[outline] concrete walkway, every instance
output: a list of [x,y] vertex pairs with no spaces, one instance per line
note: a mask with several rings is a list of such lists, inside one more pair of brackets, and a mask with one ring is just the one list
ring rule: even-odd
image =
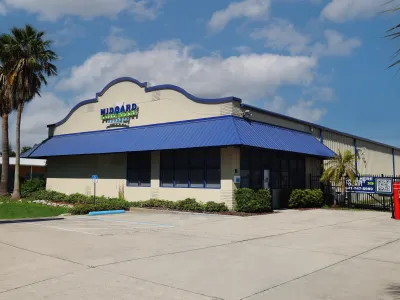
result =
[[310,210],[306,211],[287,211],[271,215],[244,218],[240,217],[149,211],[132,212],[123,215],[94,217],[69,217],[63,220],[41,222],[0,224],[0,300],[23,299],[97,299],[247,299],[251,300],[266,299],[298,300],[321,299],[400,299],[400,222],[392,220],[387,212]]

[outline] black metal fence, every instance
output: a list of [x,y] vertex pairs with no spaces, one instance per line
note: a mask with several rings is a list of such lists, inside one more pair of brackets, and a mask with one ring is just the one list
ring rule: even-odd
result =
[[[345,191],[345,183],[344,179],[340,184],[327,183],[320,183],[321,176],[310,176],[310,184],[311,188],[318,188],[322,190],[324,194],[325,205],[331,205],[336,204],[343,207],[365,209],[370,209],[391,212],[393,213],[393,195],[368,194],[354,193],[350,193]],[[390,178],[394,181],[400,181],[400,177],[387,176],[382,174],[377,175],[362,175],[360,176],[381,177]]]

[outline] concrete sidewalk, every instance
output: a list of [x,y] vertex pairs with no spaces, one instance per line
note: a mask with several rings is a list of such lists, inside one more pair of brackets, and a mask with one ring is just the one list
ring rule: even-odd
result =
[[143,210],[122,215],[94,217],[68,217],[63,220],[41,222],[5,224],[0,225],[0,299],[231,299],[400,299],[400,223],[390,219],[390,214],[366,211],[333,211],[327,210],[287,211],[271,215],[247,217],[193,214],[181,214]]

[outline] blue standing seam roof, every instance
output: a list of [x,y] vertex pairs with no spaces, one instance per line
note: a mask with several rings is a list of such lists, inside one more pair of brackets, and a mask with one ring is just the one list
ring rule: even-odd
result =
[[217,117],[169,123],[158,124],[120,129],[97,131],[55,136],[45,141],[29,153],[28,157],[42,157],[114,153],[141,151],[149,151],[206,147],[241,146],[248,146],[283,151],[295,152],[309,155],[329,158],[335,156],[334,152],[320,142],[310,134],[253,121],[249,121],[242,118],[230,116]]

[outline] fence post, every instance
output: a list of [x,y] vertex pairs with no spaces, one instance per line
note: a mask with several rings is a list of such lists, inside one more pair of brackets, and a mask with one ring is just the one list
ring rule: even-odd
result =
[[346,193],[347,203],[348,208],[351,208],[351,194],[347,192],[346,191],[345,195]]

